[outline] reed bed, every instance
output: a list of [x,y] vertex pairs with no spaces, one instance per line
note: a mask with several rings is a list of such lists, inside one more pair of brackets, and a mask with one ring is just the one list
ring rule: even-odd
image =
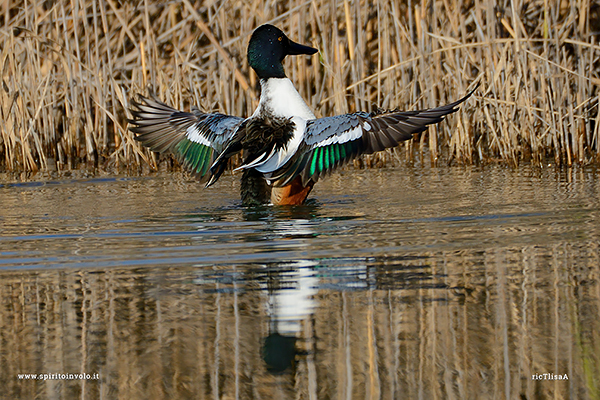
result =
[[476,82],[482,84],[472,99],[446,121],[394,150],[357,160],[358,165],[371,166],[419,157],[432,162],[484,163],[587,164],[600,162],[598,115],[600,4],[591,0],[563,1],[542,0],[522,1],[361,1],[357,0],[313,1],[196,2],[188,0],[158,4],[148,1],[36,0],[23,2],[0,0],[0,171],[26,172],[97,168],[117,172],[139,172],[176,165],[169,157],[160,157],[141,147],[126,128],[130,98],[151,88],[166,102],[185,110],[195,104],[206,110],[248,116],[258,103],[258,81],[246,62],[246,47],[249,35],[259,24],[272,23],[282,28],[292,39],[319,47],[319,56],[287,58],[286,72],[318,116],[362,110],[429,108],[455,100]]

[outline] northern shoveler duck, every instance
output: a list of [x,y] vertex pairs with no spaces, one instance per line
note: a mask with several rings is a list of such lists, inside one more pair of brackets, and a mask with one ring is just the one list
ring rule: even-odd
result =
[[229,158],[243,151],[243,163],[237,170],[244,170],[241,180],[241,196],[243,205],[271,203],[275,205],[287,205],[302,204],[319,178],[361,154],[369,154],[393,147],[427,129],[427,125],[440,122],[445,116],[458,110],[457,106],[468,98],[473,91],[454,103],[436,108],[416,111],[358,112],[317,119],[285,74],[282,62],[287,55],[314,55],[317,49],[293,42],[279,29],[271,25],[262,25],[253,32],[249,42],[247,54],[249,65],[260,78],[261,92],[258,107],[250,117],[244,118],[216,113],[204,113],[194,107],[191,113],[179,111],[161,102],[154,95],[149,98],[141,96],[139,101],[132,100],[134,119],[129,121],[138,141],[155,152],[171,152],[187,169],[200,178],[208,178],[207,187],[215,183],[226,168]]

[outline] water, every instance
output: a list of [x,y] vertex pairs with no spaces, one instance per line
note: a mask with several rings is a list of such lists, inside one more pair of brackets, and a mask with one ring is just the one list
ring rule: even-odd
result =
[[[340,172],[318,183],[306,207],[241,208],[236,177],[226,176],[209,190],[176,174],[145,178],[103,178],[2,184],[0,197],[0,397],[66,399],[290,398],[323,399],[600,397],[600,186],[596,169],[511,168],[496,167],[406,168]],[[52,376],[36,380],[19,378],[19,374],[89,374],[89,378]]]

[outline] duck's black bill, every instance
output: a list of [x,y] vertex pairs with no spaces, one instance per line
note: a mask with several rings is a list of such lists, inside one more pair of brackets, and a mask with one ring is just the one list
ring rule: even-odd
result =
[[288,49],[287,53],[290,55],[303,55],[301,54],[310,55],[315,54],[318,50],[309,46],[302,45],[297,43],[290,40]]

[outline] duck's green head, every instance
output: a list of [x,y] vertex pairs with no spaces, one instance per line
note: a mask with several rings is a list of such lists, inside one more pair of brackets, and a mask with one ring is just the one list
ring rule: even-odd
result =
[[274,26],[266,24],[259,27],[254,31],[250,39],[247,53],[249,64],[255,71],[259,77],[263,79],[274,78],[282,78],[286,76],[283,67],[282,62],[287,55],[298,55],[302,54],[311,55],[316,53],[318,49],[296,43],[290,40],[281,30]]

